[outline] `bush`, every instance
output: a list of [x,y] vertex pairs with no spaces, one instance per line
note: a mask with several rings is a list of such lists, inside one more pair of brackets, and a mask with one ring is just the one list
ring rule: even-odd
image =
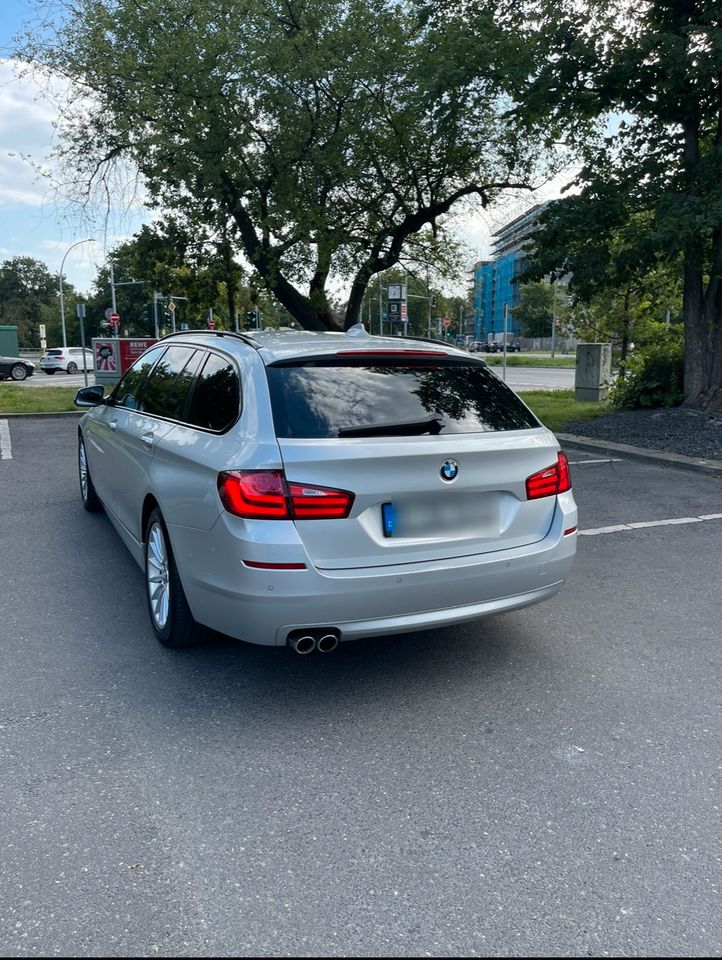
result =
[[629,359],[625,380],[618,380],[611,389],[609,398],[614,407],[622,409],[634,409],[676,406],[683,401],[684,348],[682,343],[667,341],[644,349]]

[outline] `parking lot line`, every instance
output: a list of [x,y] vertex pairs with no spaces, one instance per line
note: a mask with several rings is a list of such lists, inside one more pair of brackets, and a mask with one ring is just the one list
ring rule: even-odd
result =
[[4,460],[8,460],[12,459],[12,449],[8,420],[0,420],[0,459]]
[[622,458],[603,458],[601,459],[591,459],[576,461],[569,461],[569,465],[589,465],[609,463],[622,462]]
[[580,536],[590,536],[655,527],[691,524],[722,520],[722,514],[710,514],[693,517],[670,518],[660,520],[633,522],[588,529],[580,529],[578,532]]

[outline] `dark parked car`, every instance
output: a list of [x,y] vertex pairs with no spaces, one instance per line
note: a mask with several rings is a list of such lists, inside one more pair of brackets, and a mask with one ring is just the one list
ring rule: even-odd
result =
[[[481,348],[490,353],[504,353],[504,347],[503,342],[497,341],[490,341]],[[521,352],[520,341],[507,341],[507,353],[516,352]]]
[[22,358],[10,357],[0,357],[0,380],[9,379],[20,381],[24,380],[35,373],[35,364]]

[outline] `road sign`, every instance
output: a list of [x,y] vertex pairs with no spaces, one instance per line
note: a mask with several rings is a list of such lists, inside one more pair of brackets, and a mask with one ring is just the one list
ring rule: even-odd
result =
[[208,328],[212,330],[215,329],[215,320],[213,319],[209,319],[208,322]]
[[168,311],[174,312],[176,308],[176,306],[175,302],[171,301],[170,301],[167,307]]
[[86,307],[84,303],[78,303],[76,306],[76,312],[78,319],[84,319],[86,315]]
[[46,337],[46,325],[44,324],[40,324],[39,327],[39,334],[41,339],[45,339]]
[[118,324],[120,320],[120,315],[116,312],[111,312],[111,313],[108,319],[109,319],[112,324]]
[[114,312],[112,307],[108,307],[104,312],[105,320],[109,321],[113,313]]

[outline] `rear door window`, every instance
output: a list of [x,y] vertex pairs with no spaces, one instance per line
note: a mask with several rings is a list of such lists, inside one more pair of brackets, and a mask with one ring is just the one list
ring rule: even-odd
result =
[[148,374],[156,361],[162,354],[166,348],[165,344],[148,351],[141,356],[126,373],[120,381],[112,394],[112,398],[117,405],[134,409],[138,409],[140,393]]
[[203,355],[203,351],[198,351],[191,347],[178,345],[169,347],[151,372],[140,398],[140,409],[146,413],[177,420],[181,419],[195,372]]
[[207,358],[197,378],[186,418],[186,422],[194,426],[221,432],[231,426],[239,416],[240,406],[240,381],[236,368],[229,360],[212,352]]
[[332,356],[272,364],[267,369],[276,433],[279,438],[345,438],[383,436],[417,436],[517,430],[539,427],[539,422],[513,392],[481,362],[451,359],[389,357],[370,360]]

